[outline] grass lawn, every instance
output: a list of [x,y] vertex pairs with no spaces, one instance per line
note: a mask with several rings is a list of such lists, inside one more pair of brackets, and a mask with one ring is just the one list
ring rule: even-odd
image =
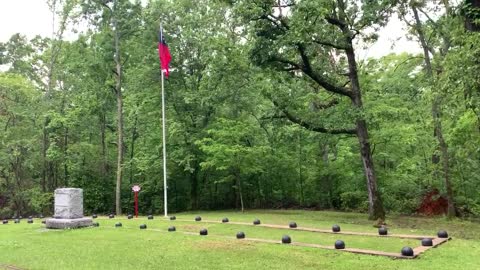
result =
[[[27,224],[26,220],[22,220],[20,224],[14,224],[12,219],[7,225],[0,225],[0,265],[11,265],[26,269],[383,269],[480,269],[480,224],[461,220],[446,221],[442,218],[391,217],[387,222],[389,226],[389,233],[428,235],[435,235],[439,229],[446,229],[453,239],[437,248],[431,249],[415,260],[405,260],[296,246],[239,241],[233,238],[238,231],[244,231],[248,237],[278,240],[285,234],[291,235],[293,241],[326,245],[332,245],[338,239],[345,240],[347,247],[369,249],[390,252],[399,252],[403,246],[415,247],[421,244],[418,240],[318,233],[229,224],[201,223],[193,221],[196,215],[201,215],[204,220],[219,220],[226,216],[232,221],[252,222],[254,218],[259,218],[263,224],[274,224],[285,225],[294,220],[299,226],[328,229],[334,224],[339,224],[344,231],[373,232],[377,231],[363,214],[317,211],[266,211],[256,210],[243,213],[228,211],[186,213],[176,214],[178,220],[170,221],[158,216],[153,220],[147,220],[145,216],[135,220],[127,220],[124,216],[113,219],[99,218],[95,220],[100,223],[100,227],[71,230],[46,230],[37,218],[34,224]],[[197,232],[202,228],[208,228],[209,236],[188,235],[181,232]],[[172,225],[176,226],[178,232],[170,233],[166,229]],[[137,227],[143,223],[148,225],[148,230],[141,230]],[[123,222],[123,228],[114,228],[115,222]]]

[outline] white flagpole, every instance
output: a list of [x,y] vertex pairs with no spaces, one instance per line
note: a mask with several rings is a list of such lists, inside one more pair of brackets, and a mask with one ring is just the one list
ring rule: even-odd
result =
[[[161,66],[161,85],[162,91],[161,95],[162,101],[162,130],[163,152],[163,169],[164,191],[164,214],[166,218],[168,215],[168,210],[167,203],[168,205],[167,194],[167,188],[168,190],[167,181],[167,176],[166,153],[166,122],[165,105],[164,82],[164,72]],[[161,22],[160,25],[160,42],[163,43],[163,28]],[[161,45],[160,48],[164,48]]]

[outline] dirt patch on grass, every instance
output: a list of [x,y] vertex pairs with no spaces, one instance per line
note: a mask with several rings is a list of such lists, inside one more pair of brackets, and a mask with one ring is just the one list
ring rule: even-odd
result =
[[6,265],[0,264],[0,269],[7,270],[23,270],[25,269],[21,268],[14,266],[10,265]]
[[179,229],[187,231],[199,231],[201,229],[205,228],[205,226],[199,225],[182,225],[178,227],[180,228]]
[[203,250],[236,250],[242,250],[249,249],[253,248],[254,244],[254,243],[243,241],[234,241],[236,242],[229,241],[210,240],[206,241],[196,242],[191,247]]

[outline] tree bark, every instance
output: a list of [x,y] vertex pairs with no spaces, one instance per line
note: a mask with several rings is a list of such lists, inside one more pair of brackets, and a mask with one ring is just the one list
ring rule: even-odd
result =
[[[123,147],[123,100],[120,87],[121,87],[121,79],[117,77],[117,82],[116,84],[118,88],[117,99],[117,141],[117,166],[116,189],[116,198],[115,202],[116,208],[116,214],[121,216],[121,188],[123,173],[123,160],[124,154]],[[119,68],[117,63],[117,71],[122,68]]]
[[360,151],[364,169],[367,181],[367,185],[369,205],[369,219],[374,220],[380,219],[385,220],[385,211],[383,207],[383,204],[380,193],[378,192],[376,175],[374,168],[373,158],[371,154],[367,124],[365,120],[359,119],[357,122],[357,134],[360,146]]
[[106,140],[106,117],[104,112],[103,112],[99,114],[100,122],[101,141],[102,161],[102,169],[101,167],[103,180],[106,180],[108,173],[107,157]]
[[68,138],[69,132],[68,127],[65,127],[64,140],[64,162],[63,160],[64,166],[64,186],[68,187],[69,185],[69,180],[68,161]]
[[132,132],[131,146],[130,153],[130,170],[129,183],[132,184],[133,184],[133,166],[134,150],[135,144],[137,137],[137,129],[138,117],[136,113],[135,115],[134,124]]
[[432,113],[434,121],[434,136],[437,138],[442,157],[442,167],[443,171],[444,183],[447,193],[447,199],[448,203],[447,212],[447,216],[450,218],[455,217],[456,213],[454,201],[454,194],[450,179],[449,166],[449,161],[448,146],[444,138],[442,128],[441,115],[440,117],[441,110],[438,95],[433,102],[432,109]]
[[303,171],[302,173],[303,160],[303,156],[302,136],[302,132],[300,131],[298,137],[299,157],[298,156],[299,175],[300,193],[301,205],[303,206],[305,203],[304,194]]
[[191,186],[190,195],[191,205],[191,209],[194,210],[198,209],[198,173],[199,167],[198,169],[198,164],[195,163],[194,167],[194,171],[190,173],[190,180]]
[[[50,46],[51,56],[49,60],[48,67],[45,98],[48,107],[50,107],[51,93],[55,85],[54,79],[56,62],[62,47],[62,37],[65,29],[66,19],[70,11],[71,10],[66,10],[60,23],[58,31],[55,30],[56,21],[55,20],[57,0],[53,0],[49,5],[52,12],[52,25],[51,48]],[[51,120],[49,115],[47,115],[44,121],[43,126],[42,153],[42,161],[43,167],[42,172],[41,187],[43,192],[47,191],[49,186],[52,188],[57,188],[56,179],[53,179],[54,174],[53,169],[54,165],[53,162],[48,160],[47,154],[50,144],[49,130],[47,128]],[[59,44],[56,44],[57,40]]]
[[42,167],[42,171],[41,186],[42,192],[46,192],[47,190],[47,183],[46,179],[47,171],[47,159],[46,155],[48,147],[48,135],[46,127],[47,127],[48,123],[48,117],[47,117],[44,122],[43,127],[42,147],[42,162],[43,166]]
[[117,159],[117,175],[116,179],[115,200],[115,208],[117,216],[122,214],[121,201],[121,189],[123,174],[124,145],[123,142],[123,107],[122,84],[122,64],[120,58],[120,35],[118,27],[117,17],[117,1],[114,1],[114,7],[112,15],[114,31],[114,35],[115,51],[114,60],[116,69],[115,80],[115,89],[117,101]]
[[[356,130],[360,148],[360,152],[366,178],[367,184],[369,207],[368,211],[369,213],[369,219],[374,220],[380,219],[385,220],[385,212],[380,194],[377,187],[377,180],[374,168],[374,164],[370,146],[368,130],[366,120],[360,118],[356,120]],[[352,102],[355,108],[362,112],[363,106],[360,85],[358,75],[357,65],[351,37],[350,30],[346,29],[344,32],[349,46],[346,50],[347,60],[348,58],[349,75],[352,93]]]
[[235,173],[234,174],[235,178],[235,182],[237,189],[240,202],[240,205],[242,213],[244,212],[244,207],[243,194],[242,190],[240,174],[238,169],[235,169]]
[[[469,31],[476,32],[480,32],[480,23],[474,21],[480,18],[479,16],[474,14],[478,14],[479,13],[470,12],[470,15],[468,12],[465,16],[465,28]],[[480,9],[480,0],[466,0],[466,4],[470,5],[467,7],[472,10],[473,9]]]

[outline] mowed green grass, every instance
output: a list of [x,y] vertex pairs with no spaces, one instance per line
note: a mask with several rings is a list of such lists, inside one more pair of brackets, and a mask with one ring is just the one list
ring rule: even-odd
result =
[[[345,240],[347,247],[393,252],[399,252],[404,245],[414,247],[420,244],[418,240],[356,236],[295,231],[286,229],[275,229],[256,226],[195,222],[193,217],[200,215],[205,220],[219,220],[227,216],[231,221],[252,222],[254,218],[259,218],[263,224],[274,224],[287,225],[291,221],[297,222],[298,226],[328,229],[334,224],[340,225],[343,231],[378,232],[364,214],[317,211],[260,211],[256,210],[243,213],[227,211],[184,213],[176,214],[178,220],[170,221],[158,215],[154,220],[149,220],[145,217],[128,221],[124,216],[111,219],[102,217],[95,220],[100,223],[100,227],[71,230],[46,230],[37,218],[34,224],[28,224],[24,219],[19,225],[10,221],[8,225],[0,225],[0,265],[10,265],[27,269],[480,269],[480,224],[461,220],[447,221],[442,218],[391,217],[387,222],[390,228],[389,233],[428,235],[435,235],[439,229],[446,229],[453,239],[437,248],[432,249],[413,260],[405,260],[320,249],[277,244],[260,243],[236,240],[234,235],[239,231],[245,232],[247,237],[280,240],[282,235],[289,234],[294,242],[300,242],[331,245],[338,239]],[[198,231],[202,228],[208,228],[209,236],[199,236]],[[172,225],[177,227],[177,232],[167,232],[167,228]],[[139,230],[139,224],[147,224],[148,230]],[[114,228],[115,222],[122,222],[123,228]],[[195,235],[183,234],[194,231]]]

